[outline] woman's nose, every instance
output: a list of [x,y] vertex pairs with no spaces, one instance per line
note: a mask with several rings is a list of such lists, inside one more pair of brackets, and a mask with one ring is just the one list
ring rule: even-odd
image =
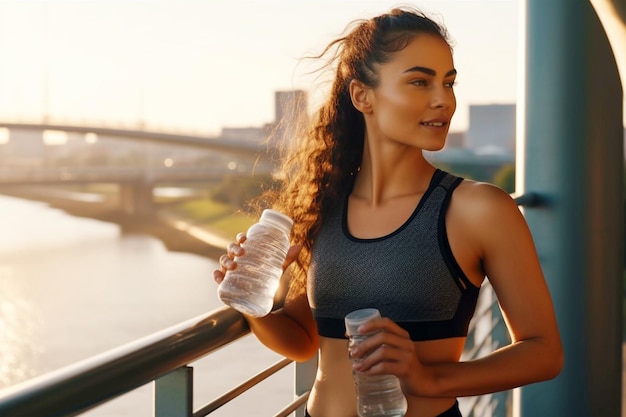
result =
[[454,92],[451,88],[442,86],[434,89],[431,101],[431,106],[434,108],[448,108],[452,106],[455,106],[456,100]]

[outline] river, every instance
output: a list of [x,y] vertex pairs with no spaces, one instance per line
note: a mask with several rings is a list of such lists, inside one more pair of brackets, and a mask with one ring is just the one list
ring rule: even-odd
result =
[[[169,252],[160,241],[149,236],[136,234],[122,234],[117,225],[71,216],[41,203],[0,196],[0,389],[114,348],[222,306],[216,295],[216,285],[211,277],[216,261],[191,254]],[[198,408],[281,358],[250,336],[194,364],[194,409]],[[293,398],[293,366],[289,366],[239,399],[215,412],[214,416],[273,415]],[[84,414],[90,417],[152,417],[152,384],[143,387]]]

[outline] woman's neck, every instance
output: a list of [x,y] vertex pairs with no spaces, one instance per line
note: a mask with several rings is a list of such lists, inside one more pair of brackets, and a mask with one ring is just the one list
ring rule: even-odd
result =
[[373,206],[378,206],[397,198],[424,192],[427,189],[435,169],[424,157],[421,149],[413,147],[391,144],[383,144],[373,147],[366,138],[360,170],[355,180],[352,196],[363,199]]

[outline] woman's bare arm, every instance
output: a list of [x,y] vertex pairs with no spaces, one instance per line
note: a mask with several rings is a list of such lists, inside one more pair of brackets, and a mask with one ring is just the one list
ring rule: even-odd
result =
[[442,393],[453,392],[457,395],[471,395],[498,391],[553,378],[558,375],[563,365],[562,347],[551,298],[544,277],[529,228],[515,201],[500,189],[487,184],[469,183],[464,193],[458,194],[463,201],[456,202],[464,205],[468,223],[472,227],[473,235],[478,237],[484,271],[495,292],[513,342],[484,358],[452,366],[442,365],[434,373],[438,388]]
[[[301,289],[296,291],[288,291],[282,307],[264,317],[257,318],[244,315],[253,333],[265,346],[286,357],[298,361],[306,361],[317,353],[319,346],[319,339],[315,322],[312,316],[305,290]],[[246,255],[244,249],[240,246],[245,240],[245,235],[240,234],[237,238],[237,242],[229,244],[226,254],[220,257],[221,270],[214,271],[214,278],[218,283],[223,280],[225,272],[236,268],[236,262],[232,259],[236,256]],[[291,247],[283,267],[284,271],[297,257],[301,247],[297,245]],[[288,280],[285,285],[291,285]],[[283,280],[288,278],[283,276]]]

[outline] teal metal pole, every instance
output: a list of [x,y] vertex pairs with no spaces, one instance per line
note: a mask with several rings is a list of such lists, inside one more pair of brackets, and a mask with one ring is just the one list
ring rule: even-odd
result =
[[524,192],[538,194],[541,204],[524,210],[535,240],[546,278],[552,294],[565,352],[565,365],[561,375],[554,380],[521,388],[520,408],[522,417],[553,416],[605,417],[621,415],[621,319],[623,228],[622,188],[623,166],[622,92],[614,58],[604,31],[590,3],[585,0],[525,0],[525,76],[519,115],[523,144],[518,150],[518,166],[524,165],[521,183]]
[[154,417],[191,417],[193,408],[193,368],[189,366],[184,366],[168,373],[155,380],[154,387]]

